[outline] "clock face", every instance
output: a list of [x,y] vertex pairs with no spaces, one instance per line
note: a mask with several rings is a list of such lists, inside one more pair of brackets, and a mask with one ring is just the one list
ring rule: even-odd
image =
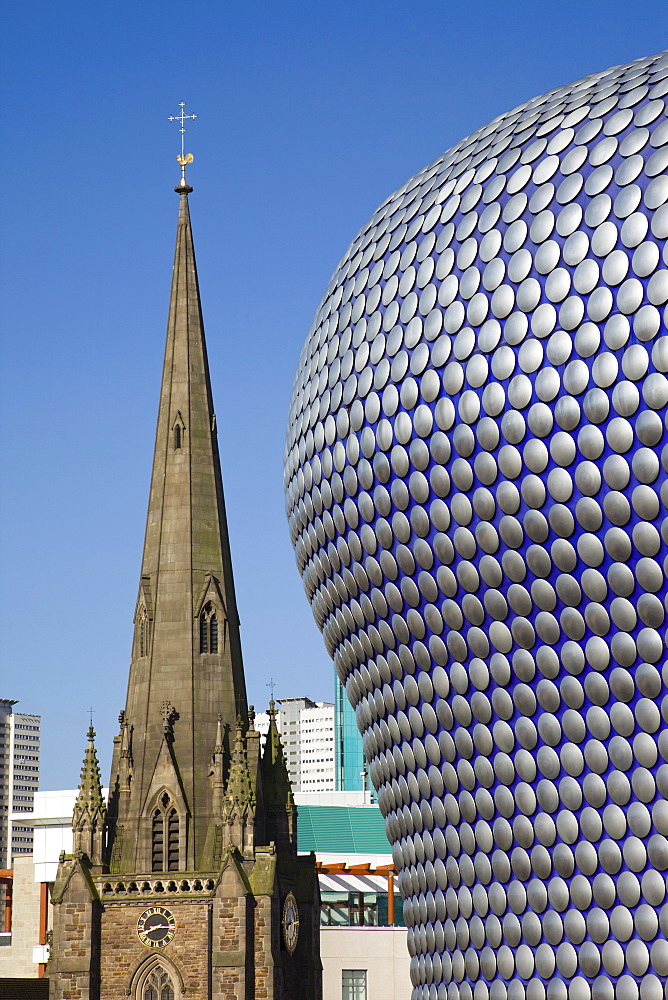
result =
[[163,947],[171,941],[176,931],[176,925],[175,918],[169,910],[161,906],[154,906],[144,911],[139,918],[137,925],[137,932],[141,943],[150,948]]
[[295,897],[292,892],[288,892],[284,902],[282,921],[284,941],[287,949],[290,954],[294,953],[298,941],[299,929],[299,915],[297,902]]

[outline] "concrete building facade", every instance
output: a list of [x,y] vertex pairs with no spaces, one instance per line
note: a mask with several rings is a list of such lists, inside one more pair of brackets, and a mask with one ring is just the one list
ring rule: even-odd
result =
[[406,948],[406,929],[399,927],[389,928],[385,927],[341,928],[323,928],[321,935],[321,953],[324,971],[323,982],[323,1000],[404,1000],[408,992],[409,961]]
[[[339,792],[373,791],[364,757],[363,741],[357,725],[355,712],[348,699],[345,688],[335,675],[334,682],[334,702],[316,702],[303,695],[279,699],[280,711],[277,718],[277,723],[284,742],[284,750],[294,793]],[[259,713],[256,718],[257,729],[264,735],[268,725],[267,713]]]
[[6,979],[33,978],[39,975],[40,966],[45,961],[43,949],[39,947],[40,929],[40,908],[42,889],[39,883],[35,881],[35,871],[32,856],[24,855],[15,858],[11,888],[12,901],[11,906],[11,919],[0,921],[0,997],[4,996],[2,989],[2,980]]
[[15,712],[13,708],[17,701],[0,698],[0,868],[11,868],[13,856],[32,853],[32,826],[21,822],[21,813],[32,813],[34,796],[39,784],[40,758],[40,738],[41,720],[39,716]]
[[[334,791],[336,787],[335,766],[335,708],[331,702],[315,702],[304,696],[279,699],[280,710],[277,716],[277,723],[281,736],[293,793],[324,792]],[[256,725],[261,733],[265,733],[268,726],[268,714],[260,713],[256,718]]]

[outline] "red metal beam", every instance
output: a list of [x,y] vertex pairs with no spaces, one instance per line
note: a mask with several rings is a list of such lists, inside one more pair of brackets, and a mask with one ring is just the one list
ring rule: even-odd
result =
[[13,879],[5,879],[5,902],[4,925],[4,931],[7,933],[11,932],[12,922],[12,908],[13,886]]
[[[42,882],[40,885],[40,901],[39,924],[39,945],[45,945],[47,940],[48,918],[48,883]],[[39,978],[44,976],[46,969],[46,963],[40,963],[38,966],[38,974]]]

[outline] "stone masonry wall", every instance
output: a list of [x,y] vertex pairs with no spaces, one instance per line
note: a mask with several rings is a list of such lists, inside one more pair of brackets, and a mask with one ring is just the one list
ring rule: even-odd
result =
[[187,991],[187,1000],[207,1000],[208,913],[206,903],[198,902],[165,900],[159,904],[167,907],[176,919],[176,933],[171,942],[162,948],[148,948],[141,943],[137,934],[137,921],[146,908],[159,902],[153,900],[128,903],[105,903],[101,931],[101,975],[100,1000],[117,1000],[125,996],[133,976],[144,961],[159,954],[180,971]]
[[212,932],[213,972],[212,978],[213,996],[216,1000],[250,1000],[253,994],[247,987],[247,979],[253,975],[253,964],[248,951],[249,943],[247,932],[247,913],[252,911],[253,901],[244,895],[236,897],[228,897],[218,898],[214,903]]
[[274,994],[274,971],[272,953],[272,896],[257,896],[256,900],[255,919],[255,1000],[273,1000]]

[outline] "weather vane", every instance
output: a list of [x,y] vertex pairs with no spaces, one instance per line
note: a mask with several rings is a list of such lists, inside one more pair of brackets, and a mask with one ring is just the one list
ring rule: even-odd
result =
[[181,131],[181,154],[176,157],[177,161],[181,167],[181,187],[188,187],[185,175],[185,170],[186,166],[195,160],[192,154],[185,154],[184,143],[185,129],[185,121],[191,119],[195,119],[197,115],[185,115],[185,102],[180,102],[181,112],[179,116],[169,116],[168,121],[179,121],[181,124],[180,133]]

